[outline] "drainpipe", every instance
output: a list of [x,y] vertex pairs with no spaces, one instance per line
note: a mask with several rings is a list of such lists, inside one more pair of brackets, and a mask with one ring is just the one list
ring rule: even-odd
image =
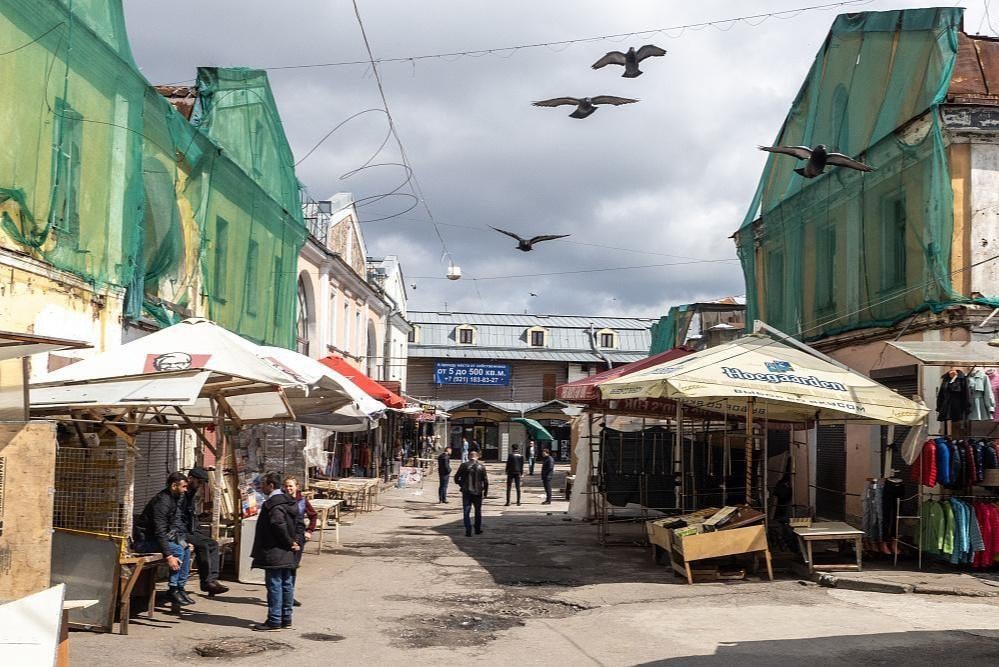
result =
[[595,355],[601,358],[606,364],[608,369],[613,368],[612,363],[606,355],[599,348],[597,344],[595,327],[592,321],[589,325],[589,330],[591,347]]

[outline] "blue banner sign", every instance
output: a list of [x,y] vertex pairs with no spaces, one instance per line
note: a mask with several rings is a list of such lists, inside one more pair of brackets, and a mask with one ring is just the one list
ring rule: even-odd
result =
[[510,364],[485,364],[454,362],[435,362],[435,383],[439,385],[455,384],[462,385],[498,385],[505,386],[510,384]]

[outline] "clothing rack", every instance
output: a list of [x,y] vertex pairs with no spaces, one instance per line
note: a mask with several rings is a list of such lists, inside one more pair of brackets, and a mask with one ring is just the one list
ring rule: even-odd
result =
[[[899,545],[905,546],[916,549],[917,555],[917,569],[922,569],[922,550],[923,534],[922,517],[923,495],[922,491],[923,487],[921,483],[917,483],[917,493],[909,497],[896,499],[895,535],[894,540],[894,553],[893,566],[897,568],[898,565]],[[915,543],[914,545],[899,539],[901,522],[903,520],[915,520],[917,528]],[[913,499],[917,498],[917,515],[901,515],[902,503]]]

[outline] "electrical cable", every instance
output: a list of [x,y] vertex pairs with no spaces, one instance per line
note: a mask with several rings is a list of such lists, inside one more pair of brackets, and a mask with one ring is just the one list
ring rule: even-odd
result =
[[[565,275],[631,270],[698,264],[732,262],[740,260],[736,259],[718,259],[716,260],[696,260],[681,262],[641,265],[618,267],[611,267],[528,274],[520,274],[471,278],[476,281],[497,280]],[[446,279],[446,277],[432,276],[412,276],[409,278],[415,280]]]

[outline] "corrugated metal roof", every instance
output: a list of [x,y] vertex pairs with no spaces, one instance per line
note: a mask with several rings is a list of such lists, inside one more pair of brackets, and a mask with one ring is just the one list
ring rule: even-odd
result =
[[460,312],[449,313],[411,310],[408,314],[411,321],[416,324],[447,324],[453,326],[462,324],[508,326],[513,327],[530,327],[534,326],[576,328],[588,329],[591,325],[597,328],[609,328],[617,330],[648,330],[657,318],[632,318],[588,316],[499,314]]
[[[522,349],[498,348],[483,348],[475,346],[450,347],[438,346],[419,346],[410,344],[407,355],[411,358],[465,359],[508,361],[524,360],[533,361],[550,361],[572,363],[602,363],[603,359],[591,351],[579,350],[552,350],[526,347]],[[614,363],[625,363],[639,360],[647,356],[647,351],[633,351],[605,350],[604,355]]]

